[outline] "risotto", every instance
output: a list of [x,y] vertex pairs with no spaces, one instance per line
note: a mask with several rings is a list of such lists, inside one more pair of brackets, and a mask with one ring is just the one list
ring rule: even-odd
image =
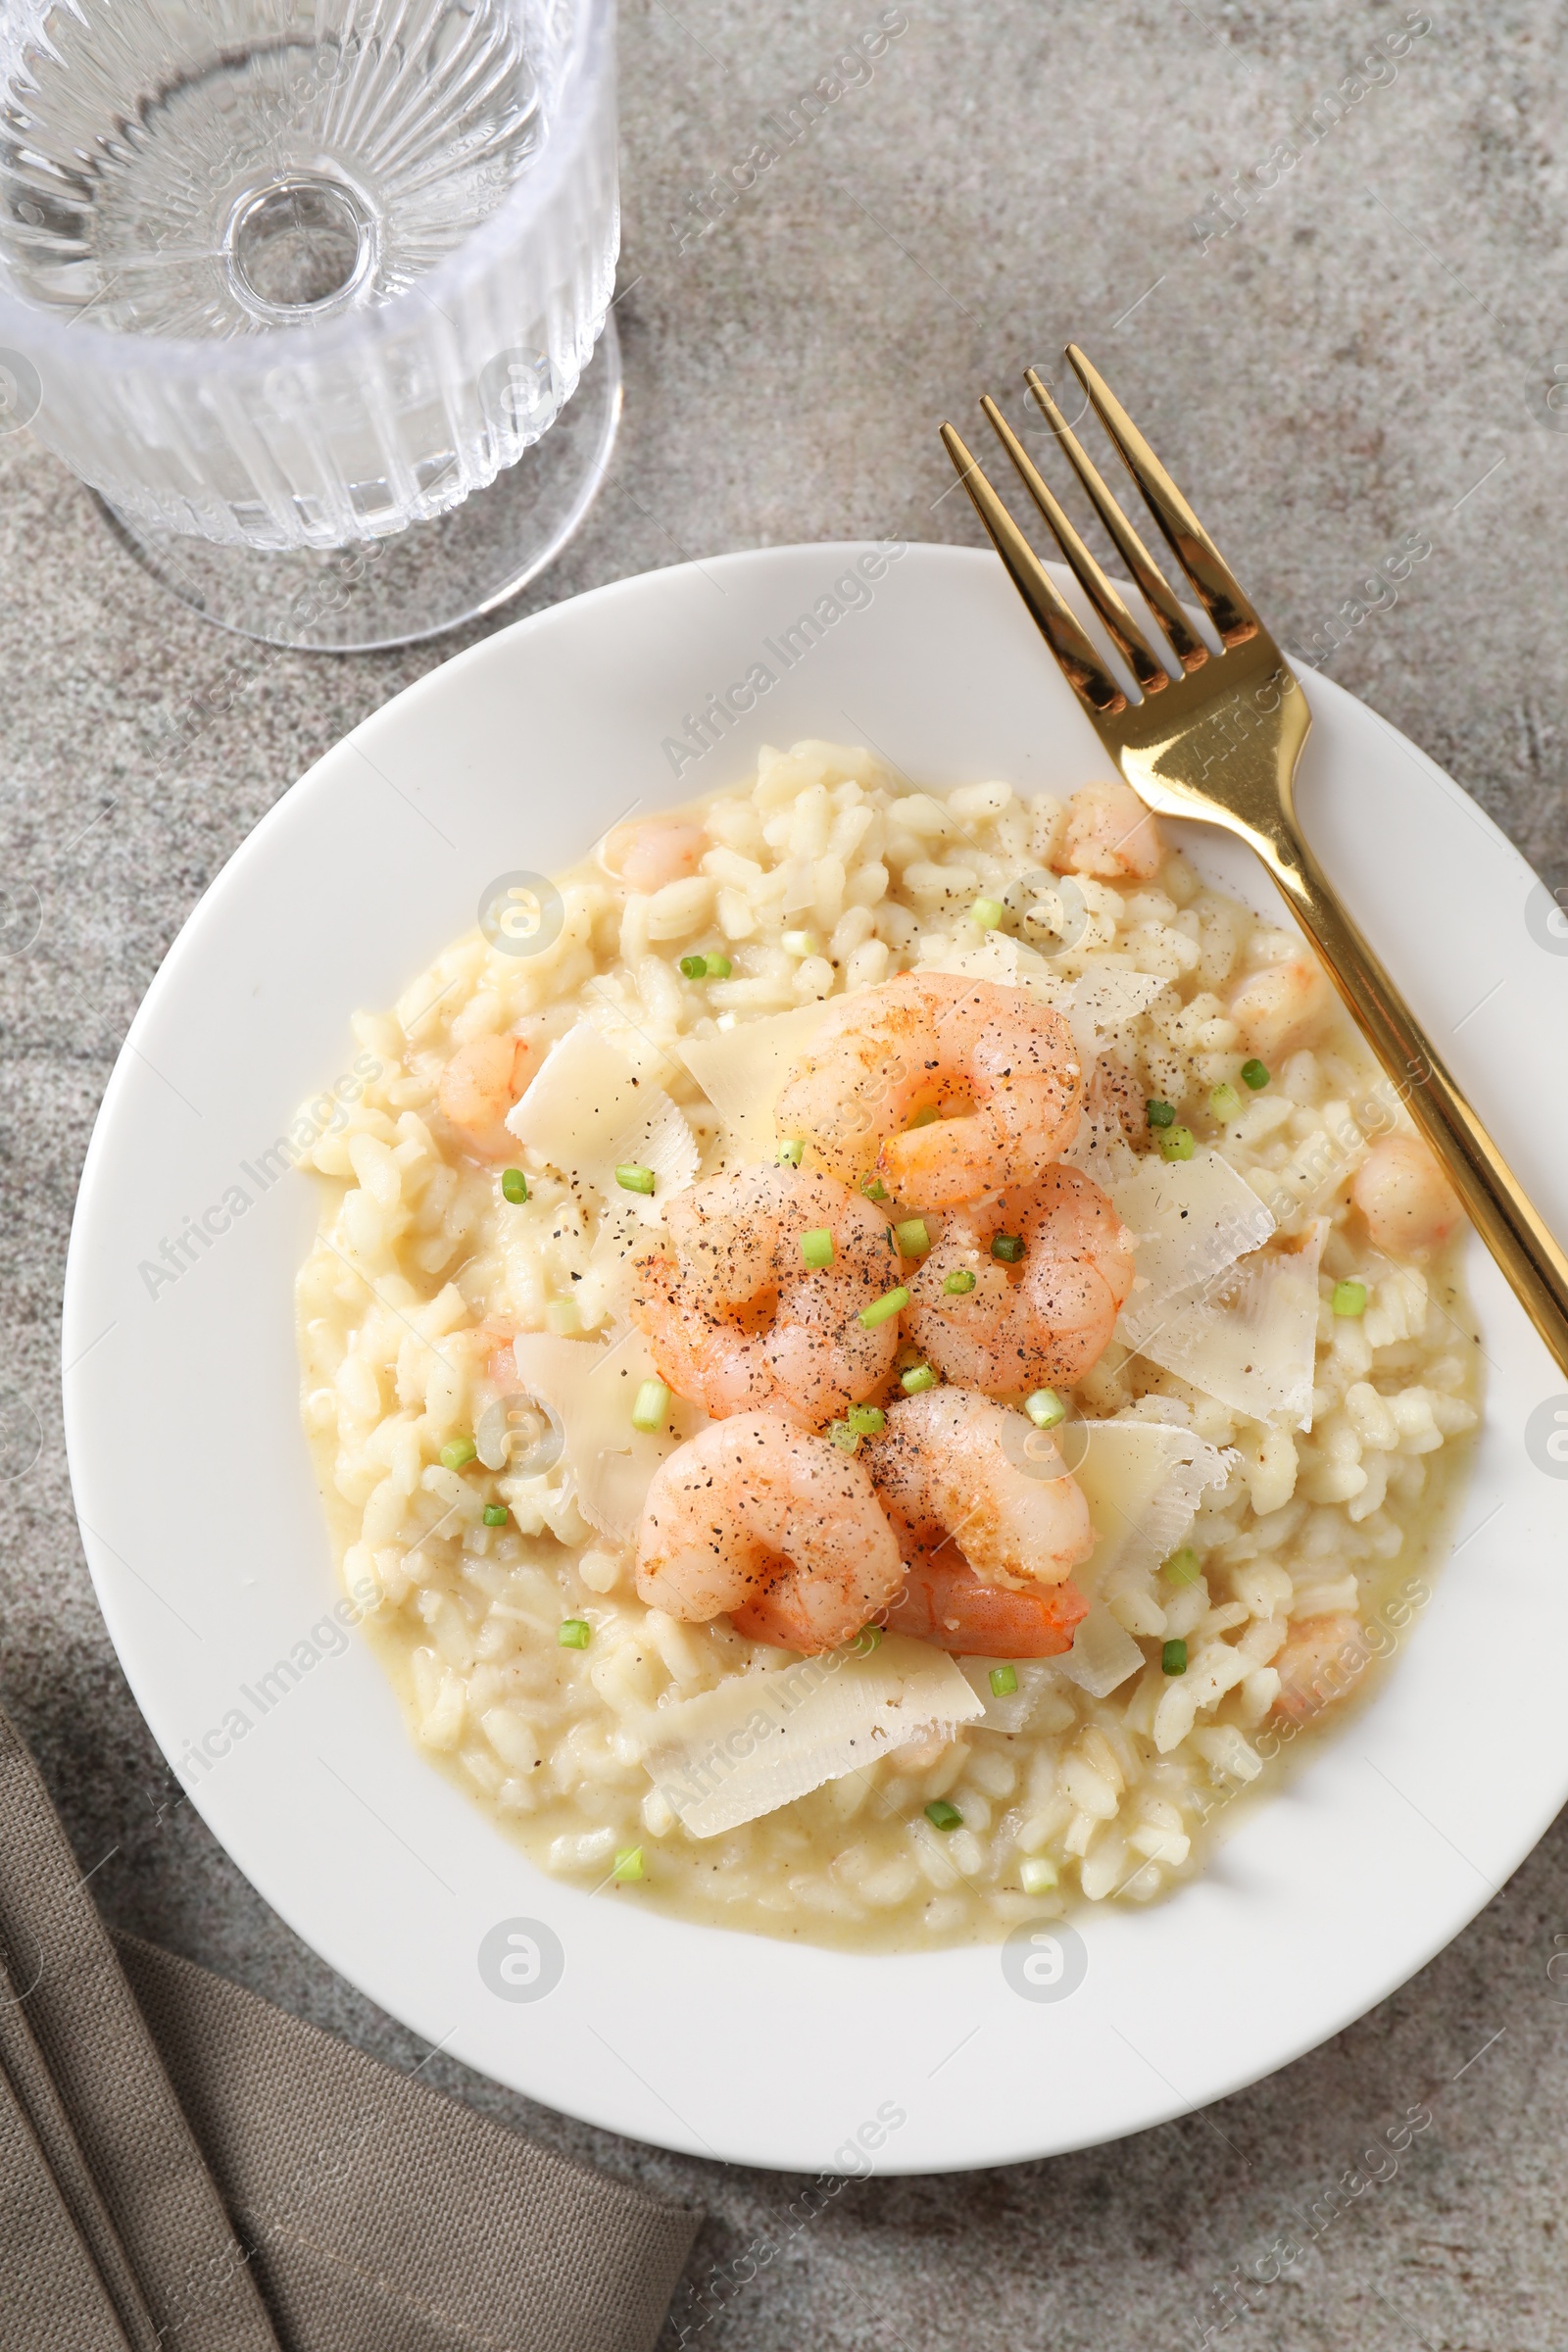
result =
[[304,1410],[344,1577],[420,1744],[548,1870],[577,1885],[758,1932],[882,1949],[988,1939],[1075,1901],[1147,1900],[1198,1870],[1221,1824],[1278,1783],[1292,1742],[1343,1717],[1420,1608],[1478,1408],[1479,1353],[1457,1279],[1458,1207],[1301,942],[1210,887],[1119,785],[1024,798],[1004,781],[915,792],[868,752],[808,741],[712,799],[613,833],[569,874],[502,877],[480,927],[444,950],[390,1011],[355,1015],[365,1089],[307,1154],[326,1193],[318,1240],[298,1279]]

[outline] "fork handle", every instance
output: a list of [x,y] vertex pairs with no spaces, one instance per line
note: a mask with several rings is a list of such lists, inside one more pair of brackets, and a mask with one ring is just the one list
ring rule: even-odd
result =
[[1568,1258],[1547,1229],[1460,1087],[1342,905],[1294,822],[1274,844],[1259,843],[1275,880],[1316,949],[1330,976],[1443,1166],[1472,1222],[1483,1238],[1562,1373],[1568,1376]]

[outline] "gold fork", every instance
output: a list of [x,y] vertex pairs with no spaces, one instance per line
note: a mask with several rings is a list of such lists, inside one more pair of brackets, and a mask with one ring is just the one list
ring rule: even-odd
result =
[[1310,718],[1298,681],[1186,500],[1107,385],[1077,346],[1069,345],[1068,360],[1221,642],[1218,655],[1205,647],[1036,370],[1025,378],[1180,667],[1173,678],[991,398],[980,406],[1139,688],[1140,700],[1125,695],[985,474],[952,424],[942,425],[942,440],[1014,585],[1123,777],[1156,813],[1216,823],[1247,842],[1267,867],[1389,1076],[1446,1168],[1465,1207],[1560,1368],[1568,1375],[1568,1258],[1550,1235],[1462,1091],[1338,899],[1300,832],[1294,804],[1294,776]]

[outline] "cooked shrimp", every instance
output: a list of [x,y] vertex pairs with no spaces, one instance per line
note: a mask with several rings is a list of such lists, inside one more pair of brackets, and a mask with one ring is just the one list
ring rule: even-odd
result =
[[914,1208],[938,1208],[980,1198],[1059,1155],[1077,1131],[1084,1077],[1071,1030],[1063,1016],[1018,990],[935,972],[912,972],[836,1003],[814,1039],[811,1053],[778,1097],[775,1117],[781,1137],[807,1141],[836,1177],[857,1186],[875,1172],[902,1203]]
[[739,1633],[811,1655],[838,1647],[885,1610],[904,1579],[898,1544],[866,1471],[858,1460],[771,1413],[753,1412],[710,1423],[661,1464],[650,1485],[639,1535],[636,1585],[643,1600],[676,1617],[702,1623],[728,1611]]
[[508,1034],[481,1037],[461,1048],[443,1068],[438,1087],[438,1106],[470,1152],[487,1158],[513,1157],[518,1149],[514,1139],[509,1134],[503,1122],[535,1072],[540,1049],[526,1039]]
[[1245,976],[1232,994],[1228,1006],[1244,1049],[1268,1062],[1307,1044],[1332,1001],[1331,988],[1319,966],[1304,955],[1263,966]]
[[1368,1653],[1356,1618],[1339,1613],[1295,1620],[1286,1642],[1272,1663],[1281,1680],[1273,1711],[1296,1723],[1307,1722],[1341,1697],[1353,1686]]
[[[892,1369],[899,1342],[897,1315],[867,1331],[858,1312],[901,1285],[900,1260],[891,1229],[872,1203],[828,1176],[782,1166],[749,1168],[710,1178],[672,1199],[666,1213],[667,1254],[643,1260],[631,1312],[650,1340],[662,1376],[677,1394],[701,1402],[714,1417],[746,1411],[769,1410],[805,1428],[817,1428],[877,1390]],[[825,1232],[831,1244],[830,1263],[808,1265],[802,1243]]]
[[450,1343],[466,1347],[475,1365],[483,1363],[485,1377],[503,1395],[514,1392],[520,1386],[513,1347],[515,1333],[512,1325],[498,1317],[487,1317],[466,1331],[454,1334]]
[[1070,797],[1063,839],[1052,861],[1059,871],[1073,870],[1107,879],[1150,879],[1158,873],[1166,853],[1154,817],[1132,786],[1109,781],[1087,786]]
[[1351,1184],[1351,1200],[1364,1218],[1373,1247],[1393,1256],[1407,1259],[1426,1256],[1448,1240],[1457,1229],[1462,1213],[1461,1204],[1428,1147],[1411,1135],[1394,1132],[1373,1143]]
[[939,1558],[923,1552],[909,1560],[906,1588],[883,1621],[887,1629],[959,1655],[1007,1658],[1039,1658],[1060,1655],[1071,1647],[1075,1626],[1088,1611],[1089,1603],[1071,1582],[1022,1592],[985,1584],[960,1560],[953,1560],[950,1551]]
[[[1103,1352],[1134,1278],[1133,1239],[1101,1187],[1075,1169],[1059,1165],[1046,1169],[1037,1184],[953,1213],[932,1250],[908,1284],[912,1301],[905,1316],[906,1335],[935,1369],[967,1388],[1004,1393],[1074,1383]],[[1004,1235],[1022,1243],[1022,1254],[1008,1263],[993,1254],[992,1243]],[[949,1292],[948,1278],[964,1272],[974,1278],[971,1290]]]
[[864,1442],[857,1458],[863,1461],[896,1529],[917,1544],[934,1536],[934,1548],[955,1548],[983,1583],[1018,1591],[1060,1584],[1090,1554],[1095,1539],[1087,1502],[1053,1443],[1020,1413],[962,1388],[939,1388],[900,1399],[887,1408],[884,1431]]
[[648,822],[612,835],[606,846],[605,862],[634,891],[649,895],[668,883],[695,874],[700,859],[710,845],[706,831],[687,823]]

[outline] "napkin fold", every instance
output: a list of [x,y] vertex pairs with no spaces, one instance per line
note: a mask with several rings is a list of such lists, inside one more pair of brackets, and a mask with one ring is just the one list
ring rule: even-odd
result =
[[111,1937],[96,1911],[36,1770],[9,1719],[0,1710],[0,2352],[650,2352],[689,2252],[701,2216],[556,2158],[239,1987],[133,1936]]

